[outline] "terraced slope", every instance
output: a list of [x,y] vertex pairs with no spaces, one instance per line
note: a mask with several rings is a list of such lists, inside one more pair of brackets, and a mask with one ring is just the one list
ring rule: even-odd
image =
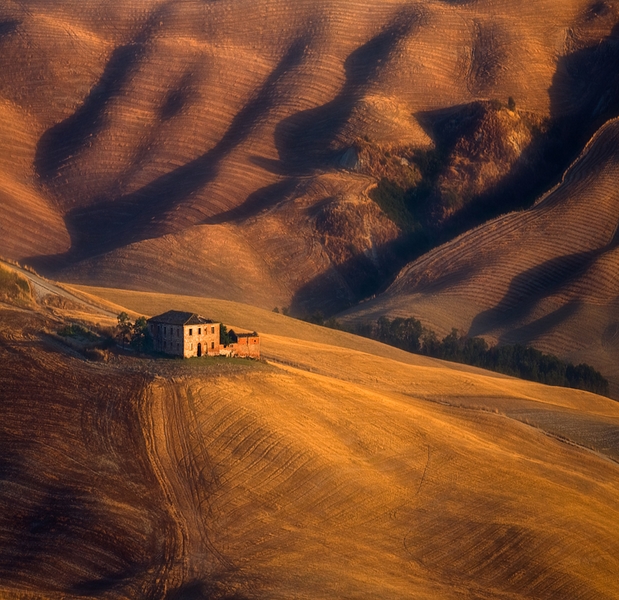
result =
[[[394,268],[394,247],[400,231],[367,196],[375,178],[355,172],[354,145],[365,137],[382,153],[403,148],[427,148],[437,141],[434,123],[456,108],[481,100],[516,98],[519,112],[535,121],[570,118],[585,130],[615,107],[615,26],[619,13],[615,1],[533,2],[517,7],[505,0],[484,0],[474,3],[429,1],[412,4],[398,0],[339,2],[328,0],[215,2],[156,0],[77,4],[71,0],[4,4],[0,9],[0,92],[2,163],[0,171],[1,253],[77,281],[173,292],[181,285],[190,285],[195,293],[245,301],[250,293],[263,308],[294,302],[300,312],[319,306],[328,311],[346,306],[374,290]],[[491,165],[487,172],[505,173],[509,165]],[[481,189],[495,183],[491,177],[474,185]]]
[[617,319],[619,304],[619,264],[617,251],[619,216],[619,193],[616,185],[619,175],[619,120],[606,124],[589,143],[580,157],[566,173],[561,183],[529,210],[501,217],[442,246],[405,268],[385,294],[353,311],[351,317],[373,319],[382,314],[417,316],[432,328],[444,333],[454,327],[506,343],[529,343],[575,362],[586,361],[600,369],[613,383],[615,396],[619,390]]
[[[611,599],[617,597],[619,518],[617,506],[619,409],[615,402],[583,392],[543,386],[408,355],[365,340],[354,350],[351,337],[234,303],[176,297],[176,306],[214,313],[220,308],[232,319],[250,319],[261,332],[278,326],[279,335],[264,334],[264,351],[272,364],[228,360],[191,362],[116,357],[108,363],[87,363],[40,335],[48,315],[1,308],[0,352],[3,362],[17,368],[0,371],[3,392],[2,451],[0,593],[8,597],[203,598],[409,598],[446,599],[468,597],[512,599],[537,598]],[[148,294],[108,290],[105,297],[143,312],[171,299]]]

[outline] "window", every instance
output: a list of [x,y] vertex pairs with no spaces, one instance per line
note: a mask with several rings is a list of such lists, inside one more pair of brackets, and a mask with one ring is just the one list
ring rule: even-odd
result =
[[177,343],[177,351],[181,350],[180,349],[180,345],[181,344]]
[[198,328],[198,335],[201,335],[201,328]]
[[189,332],[189,336],[192,336],[192,330],[190,327]]
[[180,330],[181,329],[177,328],[177,337],[180,337]]
[[167,327],[164,326],[164,337],[167,333]]
[[215,328],[213,325],[211,328],[211,333],[214,334],[215,332]]
[[215,345],[214,342],[211,342],[211,349],[214,349]]

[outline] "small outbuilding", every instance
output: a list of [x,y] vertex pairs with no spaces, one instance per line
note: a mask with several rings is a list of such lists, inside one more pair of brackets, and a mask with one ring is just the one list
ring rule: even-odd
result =
[[260,339],[257,332],[249,333],[237,333],[233,330],[229,330],[229,334],[231,342],[227,348],[230,348],[234,356],[258,359],[260,358]]

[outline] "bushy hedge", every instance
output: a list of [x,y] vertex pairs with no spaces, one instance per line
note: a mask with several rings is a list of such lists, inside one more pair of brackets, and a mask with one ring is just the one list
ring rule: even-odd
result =
[[85,340],[91,341],[95,341],[99,340],[99,337],[91,331],[81,325],[73,323],[66,325],[59,330],[58,331],[58,335],[64,337],[81,338]]

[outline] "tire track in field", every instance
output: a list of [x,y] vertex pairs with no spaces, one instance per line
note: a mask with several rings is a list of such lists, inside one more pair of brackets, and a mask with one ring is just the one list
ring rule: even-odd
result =
[[157,379],[146,393],[141,416],[149,459],[163,492],[168,510],[176,525],[174,533],[173,556],[168,557],[167,590],[179,592],[198,582],[209,590],[213,581],[220,582],[235,570],[235,566],[213,543],[209,531],[208,524],[214,517],[210,499],[218,483],[214,468],[201,435],[191,392],[183,388],[182,383],[175,379],[169,380]]

